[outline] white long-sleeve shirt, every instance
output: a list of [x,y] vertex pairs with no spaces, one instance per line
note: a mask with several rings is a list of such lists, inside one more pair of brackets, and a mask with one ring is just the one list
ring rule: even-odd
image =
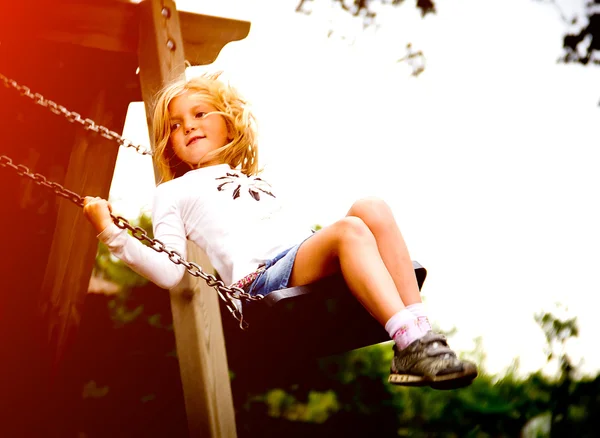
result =
[[[309,227],[300,225],[298,219],[285,210],[268,183],[258,177],[249,177],[225,164],[190,170],[183,176],[159,185],[156,189],[152,212],[154,237],[164,243],[166,247],[177,251],[186,259],[186,239],[195,242],[207,255],[212,264],[226,284],[230,284],[257,269],[260,264],[276,255],[280,252],[301,242],[311,234]],[[117,258],[122,260],[135,271],[161,287],[170,289],[180,282],[186,269],[182,266],[173,264],[165,253],[157,253],[112,223],[97,236]]]

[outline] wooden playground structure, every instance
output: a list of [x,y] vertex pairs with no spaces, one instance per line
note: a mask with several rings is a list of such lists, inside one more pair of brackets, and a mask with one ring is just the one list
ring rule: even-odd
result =
[[[170,0],[145,0],[139,3],[114,0],[81,1],[26,3],[10,5],[0,19],[0,64],[4,73],[30,87],[116,131],[122,130],[129,102],[144,100],[147,111],[152,107],[154,96],[164,84],[184,75],[186,65],[211,64],[227,43],[245,38],[251,28],[248,22],[176,11],[176,4]],[[5,410],[13,427],[25,436],[44,430],[44,436],[53,436],[52,421],[60,391],[52,385],[53,378],[76,332],[95,258],[97,239],[78,208],[66,202],[55,203],[31,193],[28,187],[2,174],[3,191],[2,204],[13,214],[4,216],[3,225],[15,239],[6,239],[4,291],[19,291],[2,295],[2,346],[5,374],[10,377],[3,385]],[[200,437],[236,437],[235,423],[217,294],[198,293],[201,283],[187,275],[186,280],[170,293],[190,435]],[[58,120],[52,115],[28,109],[26,134],[15,137],[4,135],[6,154],[40,171],[47,170],[54,180],[78,193],[107,197],[118,150],[114,142]],[[23,118],[18,113],[20,104],[4,101],[1,110],[4,121]],[[49,209],[43,219],[36,213],[30,221],[22,218],[42,208]],[[29,271],[18,260],[36,268]],[[44,149],[40,147],[40,139],[45,139]]]
[[[10,91],[2,90],[0,112],[2,139],[0,166],[14,170],[23,178],[1,171],[0,201],[5,211],[0,229],[5,230],[2,264],[3,274],[0,306],[3,398],[0,408],[8,420],[0,423],[0,436],[61,436],[61,424],[69,415],[61,409],[60,366],[76,335],[97,250],[96,234],[80,212],[78,194],[108,198],[118,146],[135,147],[120,136],[130,102],[143,100],[147,114],[151,114],[156,94],[166,83],[184,76],[186,66],[211,64],[227,43],[244,39],[250,31],[250,22],[178,11],[173,0],[143,0],[137,3],[120,0],[42,1],[38,3],[11,3],[0,17],[0,84]],[[222,307],[210,281],[189,274],[170,294],[177,351],[190,437],[236,437],[235,413],[233,406],[228,363],[262,346],[261,361],[280,341],[260,345],[246,333],[227,338],[227,322],[221,319]],[[291,306],[278,304],[289,298],[300,298],[293,314],[276,309],[277,317],[266,318],[255,310],[252,321],[264,333],[285,326],[305,328],[298,315],[309,314],[320,322],[312,335],[305,330],[282,334],[300,352],[316,356],[331,354],[389,339],[386,333],[349,293],[340,277],[331,278],[314,285],[286,289],[269,295],[264,308],[283,309]],[[207,258],[194,244],[188,244],[188,258],[206,269],[211,267]],[[338,342],[334,352],[323,332],[349,341],[345,344]],[[414,264],[420,286],[427,275],[420,265]],[[332,307],[340,318],[351,314],[349,325],[332,317]],[[27,178],[51,190],[38,190]],[[43,174],[58,187],[34,175]],[[348,329],[342,337],[336,327]],[[55,195],[66,197],[74,203],[65,202]]]

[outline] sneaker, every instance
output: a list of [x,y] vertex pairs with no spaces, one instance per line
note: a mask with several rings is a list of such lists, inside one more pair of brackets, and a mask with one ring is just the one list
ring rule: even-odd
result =
[[407,386],[423,386],[428,385],[436,389],[453,389],[468,386],[477,375],[477,368],[474,363],[467,361],[461,361],[448,346],[445,336],[428,331],[423,337],[413,342],[406,349],[400,350],[394,344],[394,356],[390,370],[389,383]]

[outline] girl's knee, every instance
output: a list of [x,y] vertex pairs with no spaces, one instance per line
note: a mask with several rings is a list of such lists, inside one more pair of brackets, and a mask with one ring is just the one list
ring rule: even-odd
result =
[[374,197],[366,197],[358,200],[354,203],[349,212],[349,215],[360,218],[371,227],[375,226],[379,223],[384,222],[386,223],[392,219],[392,213],[388,204],[380,198]]
[[337,231],[337,236],[340,242],[344,242],[360,240],[363,241],[369,239],[374,239],[373,235],[366,223],[361,218],[354,216],[347,216],[334,224]]

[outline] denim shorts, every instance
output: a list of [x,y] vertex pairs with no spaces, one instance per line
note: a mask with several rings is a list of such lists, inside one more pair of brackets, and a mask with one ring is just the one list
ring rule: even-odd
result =
[[248,293],[252,295],[258,295],[256,294],[266,295],[274,291],[287,288],[298,249],[303,242],[283,251],[272,259],[265,262],[264,266],[265,270],[260,274],[248,288]]

